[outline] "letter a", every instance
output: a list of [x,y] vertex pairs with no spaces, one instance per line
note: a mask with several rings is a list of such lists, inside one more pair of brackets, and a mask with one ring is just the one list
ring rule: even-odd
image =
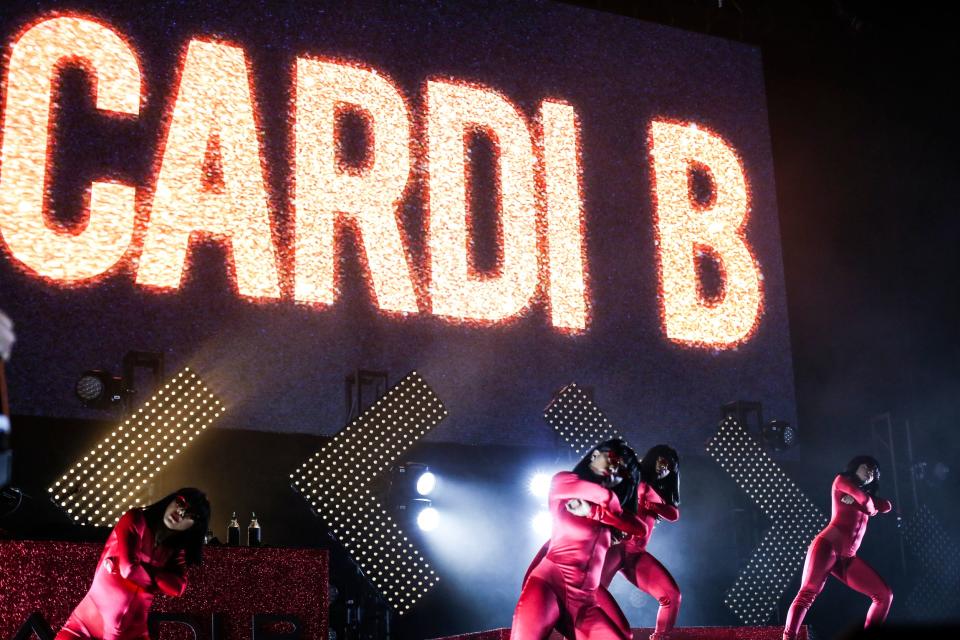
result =
[[[243,52],[240,48],[217,43],[194,40],[189,44],[156,187],[149,228],[145,238],[137,278],[139,284],[163,288],[178,288],[183,275],[191,236],[196,233],[211,236],[231,249],[238,293],[249,298],[278,298],[280,294],[275,256],[248,75]],[[224,187],[221,194],[203,186],[203,171],[208,146],[215,136],[218,140]]]

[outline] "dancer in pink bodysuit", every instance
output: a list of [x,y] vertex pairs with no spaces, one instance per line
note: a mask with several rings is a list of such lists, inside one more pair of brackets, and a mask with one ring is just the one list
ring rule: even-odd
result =
[[617,471],[624,457],[634,453],[620,440],[610,440],[599,445],[570,472],[557,473],[553,478],[548,501],[553,523],[549,548],[536,559],[524,582],[514,616],[511,636],[512,640],[545,640],[556,626],[578,640],[624,640],[629,638],[629,629],[621,612],[597,605],[597,596],[604,559],[611,543],[611,527],[640,537],[646,534],[645,526],[635,518],[622,518],[619,499],[608,487],[619,481]]
[[646,526],[646,535],[629,537],[621,543],[613,545],[607,554],[603,569],[601,583],[605,589],[619,570],[635,586],[658,600],[659,606],[655,630],[649,640],[667,640],[674,627],[680,607],[681,594],[677,583],[669,572],[646,548],[656,522],[662,519],[672,523],[679,518],[679,457],[676,451],[667,445],[657,445],[649,450],[642,459],[639,466],[639,482],[636,501],[624,506],[624,512],[632,512]]
[[808,610],[823,588],[828,575],[832,575],[848,586],[868,596],[872,601],[866,617],[865,628],[877,626],[885,620],[892,602],[892,590],[870,565],[855,555],[867,528],[868,517],[891,511],[892,507],[890,501],[875,497],[879,486],[879,464],[871,456],[857,456],[850,461],[846,470],[836,477],[832,486],[832,518],[827,527],[816,536],[809,548],[804,566],[801,587],[788,612],[783,636],[785,640],[794,640]]
[[132,509],[122,516],[110,535],[99,560],[90,590],[72,613],[55,640],[74,640],[78,639],[117,640],[148,639],[147,618],[154,595],[160,593],[170,596],[181,596],[186,587],[186,566],[199,564],[210,512],[209,504],[204,494],[197,489],[185,488],[144,509]]

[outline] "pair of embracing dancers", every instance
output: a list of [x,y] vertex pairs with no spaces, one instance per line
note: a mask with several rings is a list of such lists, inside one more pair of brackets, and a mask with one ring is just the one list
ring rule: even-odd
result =
[[[511,640],[546,640],[554,629],[570,640],[628,640],[633,637],[627,620],[607,588],[618,570],[639,589],[659,600],[655,629],[649,640],[667,640],[675,626],[681,598],[679,586],[666,568],[645,549],[657,520],[677,521],[679,514],[679,456],[669,445],[656,445],[641,458],[619,438],[599,443],[571,472],[560,472],[552,478],[548,502],[553,523],[551,537],[532,562],[524,578],[512,625]],[[892,592],[882,578],[856,554],[865,531],[868,517],[891,511],[891,502],[876,497],[879,475],[878,461],[868,456],[858,456],[835,478],[832,489],[832,517],[828,526],[814,539],[807,553],[800,590],[789,610],[783,639],[795,640],[805,614],[831,574],[873,600],[866,618],[867,628],[884,622],[892,601]]]

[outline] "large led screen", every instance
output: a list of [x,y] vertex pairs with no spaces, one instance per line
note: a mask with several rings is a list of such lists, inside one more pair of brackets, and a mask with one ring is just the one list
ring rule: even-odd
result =
[[716,426],[722,404],[735,399],[761,400],[767,416],[795,421],[792,371],[771,153],[760,53],[755,47],[551,2],[331,2],[327,3],[45,2],[7,0],[0,25],[3,46],[0,178],[0,307],[17,322],[19,341],[7,374],[14,413],[67,417],[94,416],[73,397],[75,380],[84,369],[116,368],[128,350],[163,351],[169,372],[190,365],[229,408],[220,427],[330,434],[344,425],[344,376],[357,369],[388,370],[392,382],[414,369],[427,379],[451,415],[430,437],[458,443],[544,445],[555,442],[542,411],[557,391],[572,381],[593,389],[596,402],[630,441],[701,445]]

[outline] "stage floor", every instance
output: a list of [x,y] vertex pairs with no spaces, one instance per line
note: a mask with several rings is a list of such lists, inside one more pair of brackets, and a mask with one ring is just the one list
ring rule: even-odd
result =
[[[686,627],[674,629],[671,635],[671,640],[782,640],[783,627]],[[435,639],[433,640],[510,640],[510,629],[505,628]],[[647,640],[648,636],[653,632],[653,628],[634,628],[633,633],[633,640]],[[798,640],[808,640],[808,632],[807,627],[802,627],[799,635]],[[549,640],[563,640],[562,636],[555,632]]]

